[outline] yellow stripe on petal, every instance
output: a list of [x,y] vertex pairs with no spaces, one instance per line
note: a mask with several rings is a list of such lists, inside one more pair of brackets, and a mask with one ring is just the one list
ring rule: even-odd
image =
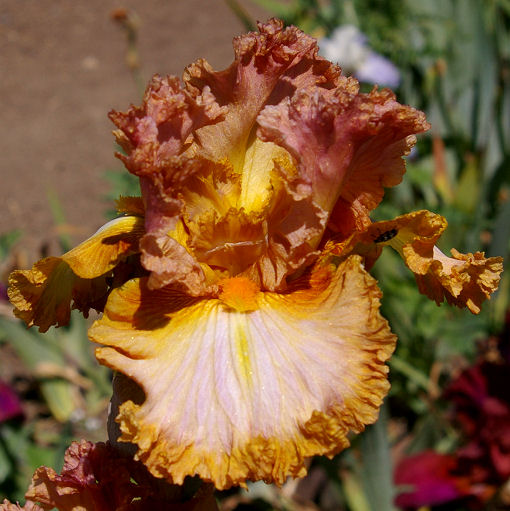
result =
[[316,454],[333,455],[348,445],[347,435],[351,431],[358,432],[376,419],[379,406],[388,389],[386,361],[394,350],[395,338],[378,312],[380,293],[374,280],[363,270],[360,256],[352,256],[338,266],[323,268],[300,282],[287,294],[257,293],[257,310],[243,312],[218,299],[192,299],[168,290],[149,291],[145,279],[131,281],[111,294],[103,318],[95,323],[89,332],[92,340],[105,346],[95,352],[100,362],[128,376],[141,386],[147,398],[140,405],[128,400],[121,405],[118,419],[122,433],[121,440],[138,444],[138,456],[153,474],[180,484],[187,475],[197,475],[221,488],[242,484],[247,480],[263,480],[282,484],[288,476],[302,477],[306,472],[305,459]]
[[71,302],[86,315],[91,307],[96,309],[104,304],[109,289],[105,278],[106,274],[128,256],[138,251],[138,241],[144,233],[143,217],[127,216],[109,222],[88,239],[61,257],[51,257],[43,259],[33,265],[32,270],[19,270],[12,272],[9,278],[9,298],[15,309],[15,315],[26,322],[28,326],[37,325],[40,331],[44,333],[51,325],[62,326],[69,322],[71,306]]
[[263,142],[259,138],[255,138],[251,145],[247,149],[242,170],[241,192],[237,206],[240,210],[242,208],[247,212],[260,212],[267,208],[270,199],[273,192],[271,180],[271,176],[274,171],[275,162],[285,162],[286,167],[293,168],[290,154],[284,149],[271,142]]

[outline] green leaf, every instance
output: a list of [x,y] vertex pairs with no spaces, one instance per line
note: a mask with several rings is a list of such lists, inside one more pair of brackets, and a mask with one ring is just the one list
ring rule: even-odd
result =
[[[472,125],[471,138],[477,149],[484,149],[488,143],[487,138],[490,133],[490,129],[494,116],[494,109],[497,87],[497,75],[498,71],[493,42],[490,35],[487,30],[487,24],[484,19],[484,9],[486,8],[483,3],[477,0],[471,0],[471,8],[467,9],[471,14],[471,25],[473,36],[473,40],[476,51],[475,55],[477,68],[475,72],[475,95],[473,108],[476,109],[472,119]],[[467,11],[463,8],[463,12]]]
[[72,247],[72,240],[69,234],[65,232],[65,229],[61,229],[66,226],[66,220],[64,210],[61,202],[57,194],[54,190],[48,190],[47,195],[54,222],[58,229],[57,231],[59,234],[59,242],[62,252],[68,252]]
[[55,447],[45,447],[34,444],[28,444],[26,451],[26,461],[34,471],[39,467],[42,466],[54,467],[56,459]]
[[52,336],[51,331],[44,335],[29,330],[21,321],[0,318],[0,336],[9,342],[18,355],[27,366],[31,369],[35,369],[38,363],[43,362],[49,362],[64,365],[64,359],[58,347],[52,340]]
[[72,385],[68,382],[64,380],[59,380],[49,380],[41,381],[40,385],[42,394],[52,414],[58,422],[65,422],[69,420],[73,412],[76,408],[75,398]]
[[378,420],[374,425],[368,426],[361,438],[361,447],[363,462],[362,472],[365,494],[370,505],[371,511],[394,511],[393,501],[395,494],[393,482],[393,469],[388,438],[387,423],[387,410],[384,404],[380,411],[380,415]]
[[462,173],[455,192],[454,204],[457,209],[468,214],[473,213],[479,205],[479,201],[481,189],[480,176],[477,160],[472,158],[467,164]]
[[389,362],[392,370],[398,371],[406,377],[424,390],[428,392],[431,386],[431,382],[427,375],[418,369],[411,363],[400,357],[396,355],[393,355]]
[[491,243],[488,252],[489,257],[498,256],[507,257],[509,252],[510,228],[510,199],[507,199],[501,206],[501,208],[496,219]]
[[93,355],[92,349],[93,345],[88,339],[87,332],[87,321],[78,311],[74,310],[71,313],[70,321],[67,326],[53,330],[58,344],[65,354],[66,359],[70,360],[78,367],[84,370],[94,368],[98,365]]

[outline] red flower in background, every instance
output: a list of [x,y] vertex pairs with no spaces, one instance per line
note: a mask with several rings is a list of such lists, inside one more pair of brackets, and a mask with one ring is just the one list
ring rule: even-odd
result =
[[510,477],[510,388],[508,384],[508,378],[510,374],[510,364],[506,362],[501,364],[482,362],[467,370],[447,389],[446,397],[454,402],[455,406],[456,416],[467,439],[467,444],[459,450],[457,456],[466,463],[478,464],[479,468],[477,474],[493,481],[502,483]]
[[17,395],[13,389],[8,385],[0,380],[0,423],[23,414],[21,403]]
[[395,481],[402,491],[396,499],[396,506],[413,509],[425,506],[437,505],[466,497],[471,495],[471,491],[468,478],[460,477],[455,473],[458,469],[458,461],[455,456],[439,454],[431,450],[427,450],[416,455],[410,456],[402,460],[395,472]]
[[499,340],[499,347],[503,357],[497,362],[482,360],[462,372],[460,376],[451,383],[443,396],[453,403],[452,419],[459,425],[464,438],[464,444],[451,456],[428,451],[406,458],[398,465],[395,474],[395,481],[403,490],[396,499],[396,504],[404,508],[415,509],[425,505],[431,506],[468,498],[470,508],[481,508],[510,477],[510,387],[508,383],[510,372],[510,313],[507,318],[506,328]]

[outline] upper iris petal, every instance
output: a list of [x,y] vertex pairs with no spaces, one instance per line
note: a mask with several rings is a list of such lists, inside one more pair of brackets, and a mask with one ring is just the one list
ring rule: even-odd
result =
[[228,69],[216,72],[203,59],[188,67],[181,85],[176,78],[154,78],[148,88],[141,108],[132,107],[127,113],[112,112],[111,117],[118,127],[117,137],[127,154],[120,156],[130,172],[140,176],[146,211],[146,235],[141,244],[142,263],[151,273],[149,285],[153,288],[174,284],[196,296],[214,293],[216,281],[242,274],[252,279],[264,290],[283,290],[288,279],[310,265],[317,256],[316,250],[327,227],[343,234],[364,229],[369,223],[369,213],[382,199],[384,187],[398,185],[405,169],[403,159],[414,143],[414,134],[429,129],[424,115],[411,107],[400,105],[389,90],[360,93],[357,81],[341,76],[338,67],[319,56],[316,41],[294,27],[284,28],[278,20],[259,25],[259,33],[251,33],[234,40],[235,60]]

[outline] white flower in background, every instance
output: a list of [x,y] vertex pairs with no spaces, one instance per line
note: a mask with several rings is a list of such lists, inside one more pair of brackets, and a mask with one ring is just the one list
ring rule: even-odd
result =
[[378,54],[371,50],[367,43],[367,37],[356,27],[352,25],[345,25],[335,29],[330,38],[324,38],[319,41],[320,54],[330,61],[337,62],[346,74],[351,74],[363,82],[378,84],[394,88],[398,87],[400,80],[400,73],[397,67],[388,59]]

